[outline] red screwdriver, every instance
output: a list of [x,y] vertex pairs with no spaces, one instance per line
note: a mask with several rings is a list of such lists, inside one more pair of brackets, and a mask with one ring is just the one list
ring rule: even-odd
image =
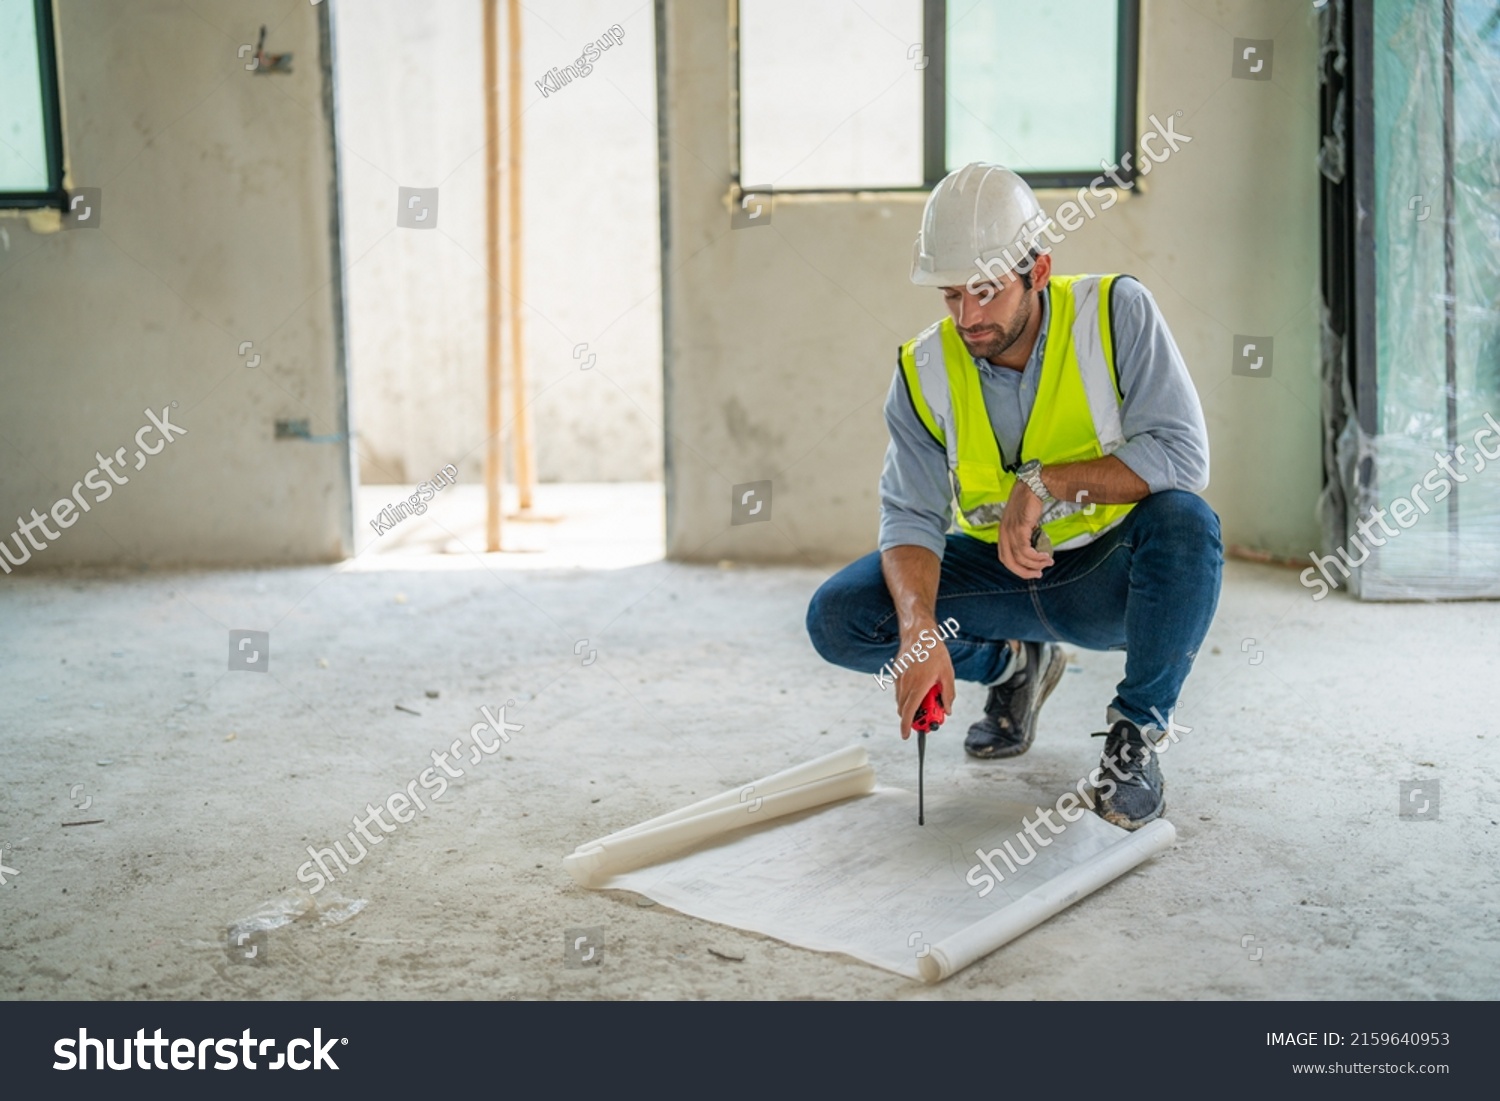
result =
[[940,700],[941,684],[934,684],[919,707],[913,719],[912,727],[918,734],[917,740],[919,759],[919,825],[925,825],[924,801],[925,737],[928,731],[939,729],[946,716]]

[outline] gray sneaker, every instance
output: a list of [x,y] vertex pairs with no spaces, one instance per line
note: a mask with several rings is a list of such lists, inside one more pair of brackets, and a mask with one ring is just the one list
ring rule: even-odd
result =
[[1035,736],[1037,716],[1042,705],[1061,679],[1066,666],[1066,656],[1061,647],[1054,643],[1023,642],[1027,665],[1003,682],[990,688],[984,709],[984,718],[970,726],[965,741],[965,750],[972,757],[989,760],[1013,757],[1024,753],[1030,748]]
[[1128,720],[1118,719],[1107,732],[1097,732],[1094,736],[1107,738],[1099,770],[1100,780],[1095,792],[1095,811],[1107,821],[1128,830],[1135,830],[1158,818],[1165,810],[1164,781],[1154,747],[1140,728]]

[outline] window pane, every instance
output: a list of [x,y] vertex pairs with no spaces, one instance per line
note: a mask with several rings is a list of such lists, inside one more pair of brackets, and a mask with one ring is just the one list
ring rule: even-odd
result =
[[975,160],[999,163],[1023,173],[1098,172],[1101,166],[1117,160],[1116,131],[1118,5],[1116,0],[949,0],[947,7],[947,76],[946,121],[947,163],[950,170]]
[[740,0],[741,183],[784,188],[914,187],[922,184],[922,0]]
[[46,191],[49,182],[34,0],[0,0],[0,191]]

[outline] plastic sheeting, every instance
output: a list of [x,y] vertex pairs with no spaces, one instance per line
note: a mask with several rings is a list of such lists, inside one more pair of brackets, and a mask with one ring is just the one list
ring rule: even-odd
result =
[[[1338,481],[1324,497],[1327,550],[1316,570],[1303,575],[1348,585],[1363,599],[1434,599],[1500,596],[1500,9],[1494,0],[1452,0],[1450,22],[1442,0],[1374,0],[1373,9],[1374,209],[1359,209],[1359,232],[1373,232],[1375,253],[1374,302],[1361,301],[1357,308],[1375,310],[1374,433],[1362,431],[1342,360],[1346,349],[1325,321],[1325,398],[1340,429],[1332,458]],[[1328,179],[1338,182],[1351,169],[1343,142],[1325,141],[1319,164]],[[1325,13],[1324,51],[1341,51],[1329,22],[1350,16],[1347,2]]]

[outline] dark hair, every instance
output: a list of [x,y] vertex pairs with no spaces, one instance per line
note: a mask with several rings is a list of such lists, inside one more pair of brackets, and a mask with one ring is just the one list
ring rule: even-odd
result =
[[1032,245],[1027,255],[1020,264],[1016,266],[1015,270],[1023,285],[1024,289],[1028,291],[1032,289],[1031,273],[1036,263],[1040,258],[1042,254],[1036,245]]

